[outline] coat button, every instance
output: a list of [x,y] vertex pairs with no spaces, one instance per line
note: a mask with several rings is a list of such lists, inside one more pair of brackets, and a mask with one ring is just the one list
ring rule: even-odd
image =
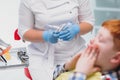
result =
[[71,14],[73,12],[70,11],[69,13]]
[[67,2],[68,5],[70,2]]

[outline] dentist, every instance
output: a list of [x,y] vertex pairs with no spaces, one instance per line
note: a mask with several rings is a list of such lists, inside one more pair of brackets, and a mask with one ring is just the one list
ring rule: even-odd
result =
[[23,40],[25,40],[31,42],[30,46],[29,44],[28,47],[28,51],[30,59],[30,64],[29,68],[31,76],[32,76],[33,80],[52,80],[53,78],[53,74],[54,66],[58,65],[59,64],[63,64],[72,57],[75,53],[79,53],[85,46],[85,40],[80,36],[89,32],[93,29],[94,19],[93,13],[90,7],[90,1],[88,0],[21,0],[20,6],[19,9],[19,25],[18,30],[19,34]]

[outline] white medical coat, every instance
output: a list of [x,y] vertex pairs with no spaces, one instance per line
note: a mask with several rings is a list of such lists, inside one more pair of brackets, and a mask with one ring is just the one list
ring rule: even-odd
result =
[[[91,24],[92,26],[94,23],[94,17],[92,12],[90,8],[89,1],[90,0],[21,0],[19,11],[19,25],[18,29],[19,31],[19,35],[22,37],[26,31],[28,31],[30,28],[41,29],[45,30],[46,29],[45,26],[46,24],[50,24],[59,26],[60,25],[68,22],[71,21],[79,24],[81,22],[87,22]],[[38,57],[43,60],[39,62],[42,62],[40,63],[39,64],[41,65],[37,66],[40,68],[39,66],[42,65],[41,70],[44,70],[45,68],[42,64],[47,64],[44,66],[52,66],[58,64],[62,64],[69,59],[75,54],[79,52],[84,46],[85,41],[84,40],[80,35],[76,35],[78,36],[76,37],[70,41],[65,41],[59,40],[59,42],[55,44],[51,44],[46,42],[37,42],[31,43],[28,47],[29,53],[33,55],[39,55],[35,57]],[[35,64],[34,65],[31,63],[35,63],[31,60],[30,61],[30,67],[33,67],[37,65],[38,63]],[[42,80],[41,76],[40,78],[36,80]],[[49,79],[51,78],[47,79],[45,80],[51,80]],[[34,73],[32,70],[31,73]],[[32,57],[31,55],[30,57]],[[37,68],[36,66],[35,68]]]

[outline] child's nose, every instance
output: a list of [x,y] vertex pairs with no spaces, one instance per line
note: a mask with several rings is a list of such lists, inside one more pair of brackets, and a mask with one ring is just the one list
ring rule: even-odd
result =
[[98,45],[98,39],[96,37],[94,38],[91,40],[90,39],[90,44],[93,45]]
[[90,39],[90,44],[93,44],[94,42],[93,38],[91,41]]
[[90,44],[94,44],[94,43],[96,40],[95,36],[94,38],[90,40]]

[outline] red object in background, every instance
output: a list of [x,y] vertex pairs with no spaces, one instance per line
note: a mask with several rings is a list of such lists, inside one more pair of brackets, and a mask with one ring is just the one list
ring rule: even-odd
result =
[[32,78],[30,74],[29,70],[26,66],[26,68],[24,68],[25,75],[31,80],[32,80]]
[[106,80],[112,80],[110,78],[106,78]]
[[16,29],[14,33],[14,39],[16,40],[20,40],[21,39],[19,35],[18,34],[18,29]]
[[[28,67],[27,67],[23,69],[25,70],[24,71],[26,76],[27,77],[31,80],[32,80],[32,78],[29,71]],[[14,39],[16,40],[20,40],[21,39],[19,35],[18,34],[18,29],[16,29],[14,33]]]

